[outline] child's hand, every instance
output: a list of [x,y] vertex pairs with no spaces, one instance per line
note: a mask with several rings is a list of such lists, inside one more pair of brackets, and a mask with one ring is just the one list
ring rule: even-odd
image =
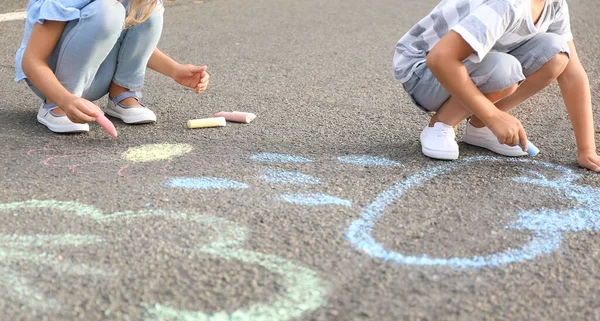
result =
[[506,144],[510,146],[517,146],[520,142],[526,152],[528,142],[526,133],[520,121],[516,118],[506,112],[497,110],[499,111],[485,123],[498,139],[501,144]]
[[595,172],[600,172],[600,156],[598,156],[595,150],[591,150],[589,151],[585,151],[579,152],[578,157],[578,161],[579,165]]
[[195,92],[198,93],[205,91],[209,83],[210,75],[206,72],[207,66],[196,66],[187,64],[185,65],[179,65],[173,74],[172,78],[181,85],[194,89]]
[[65,113],[70,120],[75,123],[87,123],[95,121],[97,115],[102,113],[99,107],[84,98],[74,96],[60,107]]

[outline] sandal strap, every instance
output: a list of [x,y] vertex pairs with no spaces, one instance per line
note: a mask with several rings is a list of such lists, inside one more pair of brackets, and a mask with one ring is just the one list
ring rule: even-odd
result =
[[128,98],[133,98],[137,100],[142,97],[136,92],[130,91],[126,91],[122,93],[111,99],[115,104],[119,104],[122,101]]
[[[54,110],[58,108],[58,106],[54,103],[48,103],[44,102],[42,105],[42,108],[45,112],[44,117],[50,113]],[[52,113],[55,117],[60,117],[58,116],[57,116]]]
[[45,103],[45,101],[42,105],[42,108],[46,110],[52,110],[58,108],[58,106],[54,103]]

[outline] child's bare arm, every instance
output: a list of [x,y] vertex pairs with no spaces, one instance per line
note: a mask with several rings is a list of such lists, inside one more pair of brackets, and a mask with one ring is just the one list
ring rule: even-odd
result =
[[590,86],[588,77],[578,57],[574,43],[569,41],[570,53],[570,60],[565,70],[557,79],[562,93],[563,97],[574,131],[577,143],[578,157],[580,165],[595,171],[600,171],[600,157],[596,154],[595,133],[593,119]]
[[166,76],[172,77],[179,64],[174,60],[165,54],[157,48],[155,48],[148,62],[147,67]]
[[515,146],[520,142],[525,150],[527,144],[526,134],[519,120],[507,113],[499,110],[473,83],[463,62],[470,55],[475,51],[456,31],[450,31],[433,47],[427,57],[427,66],[449,93],[458,99],[466,109],[480,118],[492,131],[501,143]]
[[89,103],[84,99],[73,95],[61,84],[47,64],[47,60],[54,49],[60,38],[66,24],[65,22],[51,21],[47,20],[44,24],[35,24],[26,49],[23,56],[22,65],[23,70],[30,82],[47,97],[48,100],[57,104],[67,115],[71,121],[79,123],[85,123],[94,121],[99,109],[93,109]]
[[148,68],[170,77],[180,84],[187,87],[194,89],[196,93],[201,93],[208,87],[210,75],[206,71],[207,67],[205,66],[184,65],[180,64],[156,48],[153,53],[148,63]]

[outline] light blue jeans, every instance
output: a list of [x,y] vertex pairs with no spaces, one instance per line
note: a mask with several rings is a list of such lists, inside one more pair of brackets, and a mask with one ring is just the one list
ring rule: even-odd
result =
[[[150,18],[144,22],[124,30],[123,29],[126,12],[127,0],[122,3],[116,0],[95,0],[81,10],[81,18],[67,23],[61,37],[47,62],[59,81],[68,91],[77,96],[90,100],[97,100],[108,93],[111,81],[132,91],[140,91],[143,86],[147,64],[160,38],[162,31],[164,8],[160,5]],[[45,96],[28,81],[30,86],[37,95],[45,101]]]

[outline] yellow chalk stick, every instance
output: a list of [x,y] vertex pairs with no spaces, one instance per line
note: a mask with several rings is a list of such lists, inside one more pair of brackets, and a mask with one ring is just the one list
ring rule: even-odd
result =
[[188,128],[200,128],[221,127],[226,126],[226,119],[223,117],[213,117],[215,118],[196,119],[192,120],[188,120],[187,124]]

